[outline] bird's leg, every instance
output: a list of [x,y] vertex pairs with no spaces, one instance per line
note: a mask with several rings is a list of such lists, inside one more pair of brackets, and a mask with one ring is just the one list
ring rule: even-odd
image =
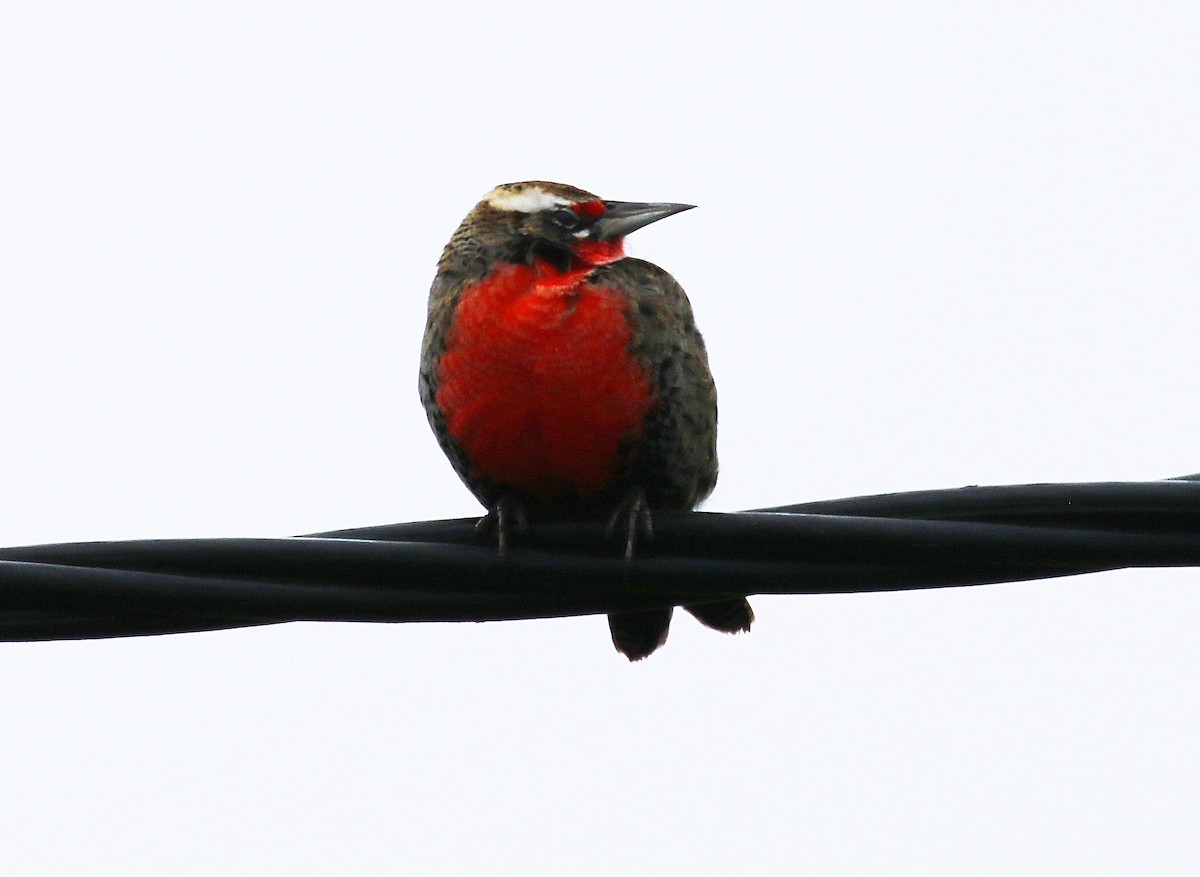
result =
[[650,542],[653,537],[652,519],[649,504],[644,490],[640,486],[631,489],[617,506],[607,524],[605,537],[610,540],[619,532],[617,527],[622,527],[625,540],[624,558],[628,562],[632,561],[639,534],[644,542]]
[[511,537],[514,532],[525,533],[529,528],[525,511],[521,504],[510,494],[502,493],[489,509],[488,513],[477,522],[475,529],[479,538],[486,538],[495,530],[499,553],[502,558],[506,558]]

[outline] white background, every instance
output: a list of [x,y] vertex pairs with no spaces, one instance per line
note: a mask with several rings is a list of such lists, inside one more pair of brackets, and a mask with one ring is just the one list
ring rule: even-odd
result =
[[[760,3],[448,4],[239,2],[11,3],[0,39],[0,327],[0,544],[157,537],[274,535],[479,513],[430,436],[414,387],[426,293],[440,249],[465,212],[495,183],[532,178],[566,181],[615,199],[686,201],[701,207],[632,236],[628,250],[669,268],[690,292],[720,388],[722,481],[707,507],[719,511],[857,494],[978,484],[1161,478],[1200,470],[1197,351],[1200,275],[1200,13],[1194,3]],[[1200,868],[1198,572],[1152,570],[941,592],[754,599],[759,621],[750,636],[721,637],[680,616],[665,650],[636,666],[614,654],[602,618],[478,625],[300,625],[147,639],[0,645],[0,862],[4,874],[1046,874],[1195,874]]]

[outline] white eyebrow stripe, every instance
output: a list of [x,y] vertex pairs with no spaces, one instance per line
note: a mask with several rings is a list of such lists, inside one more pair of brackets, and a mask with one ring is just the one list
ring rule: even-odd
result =
[[485,197],[484,201],[495,209],[518,212],[531,213],[558,206],[567,205],[571,203],[568,199],[558,196],[536,187],[529,187],[517,191],[505,190],[494,190]]

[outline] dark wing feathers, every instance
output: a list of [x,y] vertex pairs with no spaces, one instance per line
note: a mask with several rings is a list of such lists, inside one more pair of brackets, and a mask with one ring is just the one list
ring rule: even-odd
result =
[[646,491],[652,507],[685,509],[692,508],[710,493],[717,479],[716,433],[717,425],[717,400],[703,339],[698,331],[687,294],[668,272],[643,260],[627,258],[598,269],[591,277],[594,283],[615,286],[630,293],[630,317],[637,329],[631,342],[631,353],[651,364],[658,403],[646,419],[635,465],[637,480]]

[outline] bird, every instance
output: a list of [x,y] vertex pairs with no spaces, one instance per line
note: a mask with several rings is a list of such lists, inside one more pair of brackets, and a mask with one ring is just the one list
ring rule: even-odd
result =
[[[604,200],[587,191],[562,183],[527,181],[495,186],[465,217],[442,252],[430,292],[419,374],[420,397],[434,434],[457,474],[487,510],[477,531],[495,536],[501,556],[532,518],[608,517],[607,537],[622,536],[625,560],[633,563],[637,545],[651,540],[654,510],[691,510],[711,493],[717,478],[717,397],[705,346],[683,287],[662,267],[624,255],[625,235],[693,207],[687,204]],[[631,661],[643,659],[666,642],[673,611],[669,608],[609,613],[608,621],[614,647]],[[684,605],[702,624],[724,632],[748,631],[755,616],[745,597]]]

